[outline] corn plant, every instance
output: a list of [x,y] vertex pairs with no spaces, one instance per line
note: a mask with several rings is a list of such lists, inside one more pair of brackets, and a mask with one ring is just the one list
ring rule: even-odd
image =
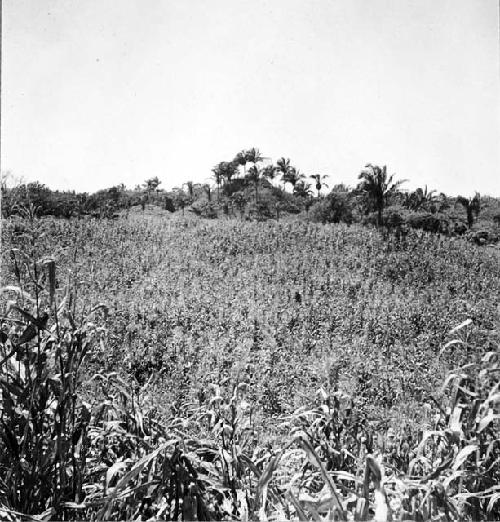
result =
[[3,225],[0,356],[1,419],[0,428],[0,501],[4,517],[41,516],[63,519],[273,519],[319,520],[324,518],[475,519],[498,517],[498,443],[496,298],[500,290],[497,255],[464,242],[410,231],[404,242],[384,242],[378,233],[357,226],[319,225],[286,219],[277,223],[217,222],[131,211],[128,218],[104,222],[39,218],[33,208],[23,217],[9,219]]
[[[83,497],[82,487],[86,464],[90,412],[86,404],[78,397],[78,391],[81,367],[87,353],[94,340],[95,329],[90,323],[77,327],[66,307],[70,294],[59,303],[55,300],[56,274],[55,262],[49,259],[36,262],[30,267],[28,262],[20,263],[18,253],[13,252],[12,256],[19,285],[3,287],[1,292],[16,295],[17,299],[9,301],[5,314],[1,342],[0,381],[1,398],[0,431],[2,448],[0,464],[2,481],[5,485],[4,497],[7,508],[27,514],[39,514],[43,511],[61,517],[66,500],[77,501]],[[37,296],[33,299],[28,290],[32,286]]]

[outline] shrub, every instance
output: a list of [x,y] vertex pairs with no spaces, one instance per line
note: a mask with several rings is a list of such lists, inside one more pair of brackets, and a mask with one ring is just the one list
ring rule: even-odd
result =
[[222,190],[222,194],[227,197],[231,198],[235,193],[244,191],[247,188],[248,184],[247,180],[242,178],[235,178],[228,182],[223,185]]
[[499,232],[492,227],[486,228],[481,227],[481,228],[468,232],[466,238],[471,241],[479,245],[494,244],[498,242],[500,238]]
[[436,213],[417,212],[419,213],[410,213],[406,218],[406,222],[411,228],[423,230],[427,232],[438,233],[447,233],[449,229],[449,224],[447,219],[443,214]]
[[271,218],[276,218],[276,213],[272,206],[271,202],[267,201],[262,201],[262,200],[257,203],[250,204],[248,209],[250,217],[259,220],[265,220]]
[[174,201],[171,197],[167,196],[165,196],[164,201],[164,209],[172,213],[175,212],[175,208]]
[[211,219],[217,218],[217,212],[213,204],[205,200],[201,199],[196,201],[190,206],[190,211],[200,217]]
[[282,189],[273,186],[270,191],[270,196],[276,203],[279,207],[280,212],[292,214],[299,214],[302,210],[300,202],[296,197],[289,193],[282,190]]
[[311,220],[315,222],[328,223],[336,223],[343,222],[348,224],[352,223],[353,219],[352,207],[348,193],[332,192],[323,200],[319,201],[313,205],[309,213]]

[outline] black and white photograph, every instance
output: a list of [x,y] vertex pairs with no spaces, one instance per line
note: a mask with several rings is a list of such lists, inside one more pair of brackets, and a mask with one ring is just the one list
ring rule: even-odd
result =
[[0,0],[0,522],[86,521],[385,522],[467,522],[500,520],[500,0]]

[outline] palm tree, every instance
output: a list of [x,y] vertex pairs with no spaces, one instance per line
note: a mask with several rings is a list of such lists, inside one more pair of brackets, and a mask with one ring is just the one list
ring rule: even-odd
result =
[[474,198],[467,198],[462,196],[458,196],[456,203],[460,204],[465,208],[467,216],[467,221],[469,229],[472,228],[474,221],[474,214],[476,217],[479,215],[481,208],[480,193],[476,192]]
[[211,202],[211,194],[212,196],[211,188],[209,184],[205,184],[204,183],[203,188],[207,195],[208,202]]
[[365,168],[360,174],[358,178],[362,180],[358,185],[358,189],[364,193],[373,207],[377,212],[377,225],[380,226],[382,222],[383,211],[390,196],[394,194],[397,190],[406,180],[393,181],[394,175],[387,177],[387,166],[380,167],[372,164],[367,164]]
[[414,191],[408,194],[405,194],[405,199],[403,205],[412,210],[417,211],[422,208],[424,209],[431,210],[435,207],[436,198],[435,194],[435,190],[428,191],[427,184],[424,189],[418,188]]
[[438,203],[438,212],[442,212],[450,208],[450,204],[448,196],[445,193],[441,192],[438,197],[437,199]]
[[255,199],[256,205],[258,202],[258,184],[260,179],[261,173],[260,169],[255,165],[253,165],[249,170],[247,174],[247,180],[248,180],[254,185],[255,193]]
[[244,176],[246,176],[247,153],[248,152],[243,150],[236,155],[233,161],[233,163],[237,166],[243,166],[244,172]]
[[213,177],[216,183],[217,187],[217,199],[219,202],[220,198],[220,186],[222,182],[224,179],[224,175],[223,170],[221,167],[221,163],[217,164],[212,170],[213,174]]
[[267,179],[271,181],[275,178],[277,170],[276,166],[271,165],[267,165],[262,171],[262,177]]
[[220,163],[223,175],[223,177],[228,181],[226,182],[231,183],[232,178],[237,175],[238,171],[238,165],[233,161],[231,162],[224,162]]
[[246,160],[246,161],[252,163],[256,166],[256,164],[260,162],[264,159],[259,150],[260,149],[254,148],[248,149],[245,154]]
[[286,180],[287,176],[289,172],[293,168],[290,163],[290,159],[289,158],[285,159],[286,158],[282,157],[281,158],[277,160],[277,164],[276,168],[277,172],[281,173],[281,178],[283,182],[285,190]]
[[296,186],[299,181],[303,180],[306,176],[299,171],[299,170],[292,167],[291,167],[288,172],[288,173],[283,176],[283,180],[285,184],[289,182],[292,186],[292,192],[294,192]]
[[293,190],[293,194],[298,197],[308,198],[313,195],[313,193],[311,189],[311,184],[304,181],[304,179],[299,179],[294,186]]
[[147,190],[150,191],[156,190],[156,189],[161,183],[157,176],[156,177],[148,179],[145,181],[144,185]]
[[183,185],[186,185],[188,190],[188,195],[191,200],[193,200],[194,196],[194,185],[192,181],[188,181]]
[[432,205],[435,203],[437,198],[435,194],[437,192],[434,190],[428,191],[428,188],[426,184],[423,190],[420,188],[416,189],[416,191],[421,202],[422,202],[422,206],[425,208],[431,209]]
[[217,164],[212,170],[214,173],[214,179],[216,170],[220,173],[221,178],[221,182],[225,180],[229,183],[231,182],[232,178],[238,174],[238,168],[239,164],[236,158],[229,162],[224,161]]
[[320,193],[323,186],[327,188],[328,188],[328,185],[323,181],[324,179],[330,177],[327,175],[323,175],[322,177],[320,174],[310,175],[310,178],[316,180],[315,187],[317,191],[318,199],[320,198]]
[[158,187],[161,183],[161,182],[157,176],[156,177],[148,179],[144,182],[144,186],[147,193],[148,202],[151,192],[152,192],[158,189]]

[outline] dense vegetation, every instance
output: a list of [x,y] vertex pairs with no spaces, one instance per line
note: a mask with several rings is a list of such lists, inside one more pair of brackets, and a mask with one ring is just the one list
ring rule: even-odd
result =
[[39,182],[9,186],[5,180],[2,184],[2,216],[7,217],[13,215],[23,215],[23,209],[31,206],[36,215],[61,217],[88,216],[99,218],[117,218],[120,211],[139,205],[144,212],[147,204],[153,204],[169,212],[182,211],[206,218],[237,217],[253,220],[279,219],[285,215],[298,214],[308,221],[327,223],[352,223],[375,224],[399,235],[406,234],[410,228],[453,236],[464,236],[478,244],[497,243],[500,237],[500,200],[489,196],[451,197],[425,187],[410,191],[404,189],[406,181],[389,174],[386,167],[369,164],[360,172],[358,186],[351,188],[337,182],[329,193],[330,176],[318,174],[306,175],[293,165],[289,158],[280,158],[273,164],[255,148],[240,151],[232,160],[219,162],[212,170],[212,184],[187,182],[181,187],[166,191],[161,188],[162,183],[156,176],[130,190],[122,184],[91,194],[53,191]]
[[[240,190],[213,203],[218,220],[199,219],[180,206],[175,215],[155,205],[162,199],[153,180],[142,206],[131,206],[112,220],[42,218],[31,199],[3,222],[0,363],[1,414],[0,437],[0,517],[13,520],[30,514],[55,519],[291,519],[422,520],[491,519],[500,517],[499,374],[499,256],[495,247],[479,246],[457,237],[407,228],[393,214],[418,213],[407,206],[388,206],[398,194],[386,175],[382,210],[377,205],[377,192],[363,185],[384,177],[384,170],[371,166],[355,192],[341,187],[325,198],[304,199],[259,180],[250,186],[242,177]],[[283,209],[279,219],[263,220],[266,210],[258,205],[271,196]],[[192,195],[189,186],[185,201],[192,208],[212,201]],[[219,191],[228,194],[238,183],[236,165],[230,179]],[[341,208],[346,219],[321,218]],[[474,220],[477,203],[467,199]],[[380,228],[357,224],[372,219]],[[242,216],[255,215],[257,222],[238,219]],[[223,209],[227,201],[234,201],[233,211]],[[294,205],[302,214],[290,217]]]

